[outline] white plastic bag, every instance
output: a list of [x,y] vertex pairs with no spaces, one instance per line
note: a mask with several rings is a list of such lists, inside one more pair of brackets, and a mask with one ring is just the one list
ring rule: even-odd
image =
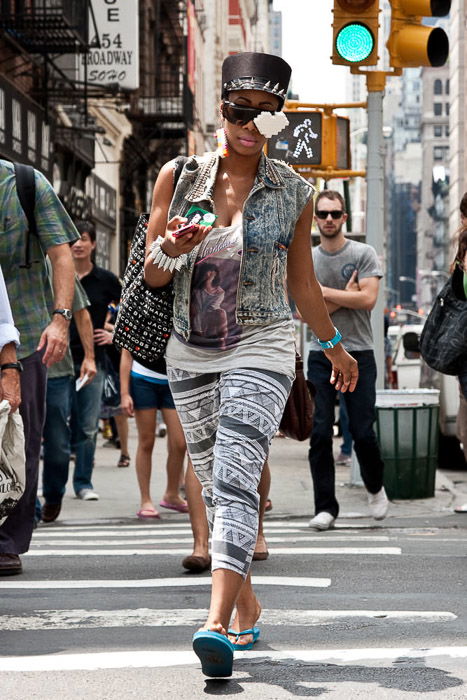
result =
[[25,470],[25,452],[23,422],[18,410],[10,414],[10,403],[4,399],[0,403],[0,525],[4,522],[24,492],[26,475]]

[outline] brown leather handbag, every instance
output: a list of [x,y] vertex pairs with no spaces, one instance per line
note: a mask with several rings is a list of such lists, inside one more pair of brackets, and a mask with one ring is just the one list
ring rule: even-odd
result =
[[289,397],[286,403],[282,419],[279,428],[280,432],[287,437],[300,441],[304,441],[310,437],[313,424],[315,390],[313,384],[306,380],[303,369],[303,360],[297,352],[296,357],[296,374]]

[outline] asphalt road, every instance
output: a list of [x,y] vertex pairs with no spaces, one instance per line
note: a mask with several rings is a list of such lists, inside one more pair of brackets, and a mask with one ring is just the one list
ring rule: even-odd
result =
[[88,524],[65,522],[37,529],[30,554],[24,557],[25,575],[1,580],[0,685],[2,699],[34,698],[67,700],[147,697],[191,699],[214,695],[269,699],[301,697],[352,698],[465,698],[467,694],[467,530],[462,527],[383,527],[365,523],[345,523],[325,534],[309,530],[303,518],[268,517],[267,534],[271,555],[268,561],[254,563],[253,574],[262,604],[261,637],[253,652],[238,652],[231,681],[205,680],[190,645],[191,634],[203,620],[209,599],[209,575],[195,576],[184,574],[179,562],[191,543],[189,525],[182,515],[150,525],[136,523],[133,519],[105,519]]

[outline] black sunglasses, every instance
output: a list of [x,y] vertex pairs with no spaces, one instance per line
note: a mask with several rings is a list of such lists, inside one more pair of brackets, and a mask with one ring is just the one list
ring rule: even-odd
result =
[[319,219],[324,220],[329,216],[327,215],[331,215],[332,219],[336,220],[342,217],[344,213],[342,210],[335,210],[331,211],[321,210],[315,212],[315,216]]
[[263,112],[268,112],[275,115],[275,110],[269,110],[254,108],[236,104],[236,103],[224,100],[222,104],[222,114],[230,123],[241,126],[245,125],[257,117]]

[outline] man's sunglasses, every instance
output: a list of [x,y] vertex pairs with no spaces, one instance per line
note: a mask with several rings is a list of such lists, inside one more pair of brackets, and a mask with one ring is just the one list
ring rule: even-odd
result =
[[236,104],[236,103],[224,100],[222,104],[222,114],[230,123],[241,126],[244,126],[257,117],[263,112],[268,112],[275,115],[275,111],[271,110],[259,109]]
[[344,213],[342,210],[336,210],[330,211],[322,210],[318,210],[315,212],[315,216],[319,219],[324,220],[329,216],[327,215],[331,215],[332,219],[336,220],[342,217]]

